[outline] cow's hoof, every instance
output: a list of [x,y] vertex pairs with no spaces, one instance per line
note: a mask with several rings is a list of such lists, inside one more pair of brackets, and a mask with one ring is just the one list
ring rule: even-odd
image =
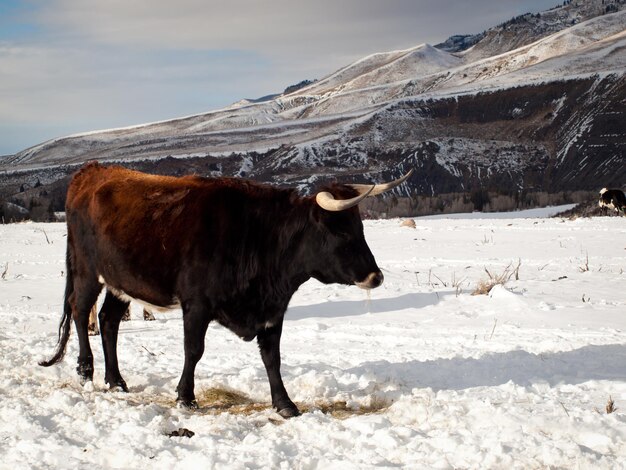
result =
[[109,391],[112,392],[127,392],[129,391],[127,385],[123,379],[119,379],[121,380],[111,381],[106,381],[109,385]]
[[278,414],[284,418],[287,419],[294,417],[296,417],[300,415],[300,413],[298,409],[295,405],[288,407],[278,410]]
[[116,384],[118,385],[113,385],[109,387],[109,391],[112,392],[127,392],[129,391],[126,385],[124,384],[125,385]]
[[191,410],[191,411],[199,409],[199,405],[195,399],[191,400],[189,400],[177,399],[176,404],[179,409]]
[[81,364],[80,362],[76,369],[78,374],[81,385],[86,385],[84,384],[88,382],[93,381],[93,366],[89,364]]

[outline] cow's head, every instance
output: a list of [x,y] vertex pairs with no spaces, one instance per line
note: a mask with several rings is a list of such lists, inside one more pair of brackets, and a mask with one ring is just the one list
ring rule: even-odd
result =
[[375,196],[391,189],[405,181],[411,175],[412,169],[407,175],[390,183],[378,185],[335,185],[317,194],[315,198],[316,205],[313,211],[316,240],[313,244],[316,250],[312,253],[312,276],[322,282],[355,285],[364,289],[376,288],[382,284],[384,278],[364,238],[364,232],[358,205],[365,197]]
[[604,208],[602,207],[606,207],[613,208],[613,205],[611,203],[611,198],[605,195],[605,193],[609,192],[607,188],[602,188],[600,191],[599,203],[599,207]]

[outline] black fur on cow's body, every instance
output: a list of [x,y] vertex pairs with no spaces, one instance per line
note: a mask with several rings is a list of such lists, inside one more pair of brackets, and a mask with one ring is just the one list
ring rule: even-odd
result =
[[[358,284],[368,289],[382,284],[383,277],[365,240],[358,207],[331,212],[321,208],[313,197],[301,197],[292,189],[282,189],[238,179],[186,177],[179,178],[148,175],[116,167],[105,167],[93,162],[80,170],[69,185],[66,209],[68,233],[67,246],[67,277],[64,311],[59,329],[59,343],[53,358],[40,364],[48,367],[62,359],[70,332],[70,317],[74,320],[79,341],[78,373],[85,382],[93,378],[93,359],[87,333],[89,312],[104,285],[107,290],[99,315],[106,369],[105,380],[111,387],[128,388],[118,369],[116,346],[120,320],[132,297],[165,309],[179,304],[183,311],[185,363],[177,391],[179,404],[194,408],[194,369],[204,350],[204,338],[210,321],[217,321],[247,341],[256,337],[269,380],[273,405],[284,417],[297,415],[298,411],[285,390],[280,373],[280,340],[284,315],[291,297],[300,285],[312,277],[325,283]],[[358,192],[351,186],[336,185],[326,189],[337,199],[353,198]]]
[[600,191],[599,206],[602,207],[606,207],[614,209],[616,211],[626,215],[626,196],[621,189],[610,189],[604,188]]

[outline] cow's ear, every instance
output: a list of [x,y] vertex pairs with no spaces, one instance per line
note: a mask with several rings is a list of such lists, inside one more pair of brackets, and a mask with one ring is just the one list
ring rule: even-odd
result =
[[314,196],[312,196],[311,199],[312,200],[311,209],[309,212],[309,218],[312,223],[316,225],[320,223],[327,218],[329,213],[320,207],[317,203]]

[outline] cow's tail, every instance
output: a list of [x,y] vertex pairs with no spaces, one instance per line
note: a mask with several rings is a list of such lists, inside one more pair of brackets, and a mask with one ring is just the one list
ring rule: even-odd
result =
[[71,264],[71,256],[68,242],[68,247],[66,255],[66,286],[64,298],[64,308],[59,327],[59,337],[56,349],[51,359],[39,362],[40,366],[48,367],[61,361],[64,356],[71,329],[72,311],[70,300],[70,296],[74,293],[73,270]]

